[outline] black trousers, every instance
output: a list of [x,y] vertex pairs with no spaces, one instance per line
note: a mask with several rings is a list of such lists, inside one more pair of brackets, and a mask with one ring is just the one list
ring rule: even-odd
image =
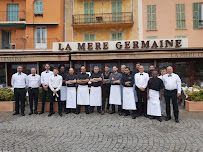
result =
[[109,102],[110,89],[110,85],[108,84],[104,84],[103,87],[102,92],[103,96],[102,94],[103,97],[102,102],[102,110],[104,110],[106,105],[106,100],[108,97],[107,104],[107,109],[109,110],[110,105]]
[[23,114],[25,110],[25,103],[26,89],[24,88],[14,88],[15,103],[15,112],[19,113],[19,102],[21,102],[21,113]]
[[[81,105],[78,105],[77,108],[77,112],[80,113],[81,109]],[[86,105],[85,106],[85,111],[86,113],[90,111],[89,110],[88,107],[90,106]]]
[[[94,110],[95,106],[90,106],[90,112],[94,112]],[[99,112],[100,114],[101,110],[101,106],[97,106],[97,112]]]
[[175,118],[178,119],[179,113],[178,103],[177,98],[177,90],[174,90],[170,91],[165,89],[164,92],[165,99],[166,105],[166,111],[167,117],[169,117],[170,119],[171,115],[171,108],[170,104],[171,98],[172,100],[174,115]]
[[[114,104],[110,105],[112,106],[112,112],[113,112],[117,111],[115,109],[115,105]],[[121,112],[122,110],[122,106],[120,105],[118,105],[118,112]]]
[[37,111],[38,102],[39,88],[30,88],[28,89],[29,97],[29,102],[30,108],[30,112],[33,112],[33,100],[34,102],[34,111]]
[[50,111],[48,112],[53,113],[54,112],[53,105],[53,104],[56,100],[58,103],[58,113],[62,113],[62,105],[60,99],[60,89],[58,92],[57,90],[58,98],[55,94],[53,97],[53,93],[50,89],[51,94],[50,97],[51,97],[50,104]]
[[143,115],[141,114],[147,115],[147,89],[144,90],[146,91],[141,91],[140,89],[136,87],[137,95],[138,99],[137,106],[137,111],[138,115]]
[[48,95],[50,102],[51,100],[51,96],[52,98],[53,94],[49,87],[48,86],[48,91],[45,91],[43,87],[42,88],[42,107],[41,112],[44,112],[44,109],[47,95]]

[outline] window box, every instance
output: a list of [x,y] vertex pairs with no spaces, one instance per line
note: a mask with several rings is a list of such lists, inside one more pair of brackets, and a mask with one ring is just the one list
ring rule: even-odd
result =
[[191,101],[185,100],[185,110],[186,110],[190,112],[193,112],[191,111],[196,112],[203,112],[203,101]]
[[0,101],[0,111],[14,111],[15,109],[15,101]]

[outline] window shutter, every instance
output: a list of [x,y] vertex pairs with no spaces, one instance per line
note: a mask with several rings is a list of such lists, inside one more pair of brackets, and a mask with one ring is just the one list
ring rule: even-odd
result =
[[147,30],[156,30],[156,5],[147,5]]
[[123,34],[121,33],[112,33],[111,38],[112,36],[111,40],[112,38],[112,41],[116,41],[124,39],[123,38]]
[[156,30],[156,5],[152,5],[152,30]]
[[185,29],[186,28],[185,19],[185,4],[176,4],[176,28],[179,29]]
[[43,14],[43,2],[41,1],[36,1],[35,4],[35,14]]
[[198,29],[199,27],[199,4],[197,3],[193,3],[193,27],[194,29]]
[[85,34],[84,37],[84,41],[95,41],[95,34]]

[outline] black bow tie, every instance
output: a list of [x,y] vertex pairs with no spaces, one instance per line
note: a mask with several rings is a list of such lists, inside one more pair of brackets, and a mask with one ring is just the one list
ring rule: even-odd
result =
[[35,74],[31,75],[34,76],[35,76]]
[[58,75],[53,75],[56,77]]
[[172,77],[172,75],[168,75],[168,77]]
[[18,73],[18,75],[21,75],[21,73]]
[[144,74],[139,74],[142,75]]

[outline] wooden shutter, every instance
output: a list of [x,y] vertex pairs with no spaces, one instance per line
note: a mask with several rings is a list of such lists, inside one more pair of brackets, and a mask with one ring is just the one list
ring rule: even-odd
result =
[[121,21],[122,19],[122,1],[112,1],[112,21]]
[[185,5],[183,4],[176,4],[176,28],[179,29],[185,29],[186,28],[185,19]]
[[156,5],[147,5],[147,30],[156,30]]
[[84,41],[95,41],[95,34],[85,34],[84,37]]
[[193,27],[194,29],[198,29],[199,27],[199,4],[197,3],[193,3]]
[[112,41],[116,41],[124,39],[123,38],[123,34],[121,33],[112,33],[112,37],[111,35],[112,39],[111,37]]
[[43,2],[41,1],[36,1],[35,4],[35,14],[43,14]]
[[94,2],[85,2],[84,5],[84,15],[85,13],[84,20],[86,22],[94,22]]
[[18,21],[19,6],[19,5],[14,4],[13,6],[13,4],[9,4],[8,6],[8,10],[7,19],[9,21]]

